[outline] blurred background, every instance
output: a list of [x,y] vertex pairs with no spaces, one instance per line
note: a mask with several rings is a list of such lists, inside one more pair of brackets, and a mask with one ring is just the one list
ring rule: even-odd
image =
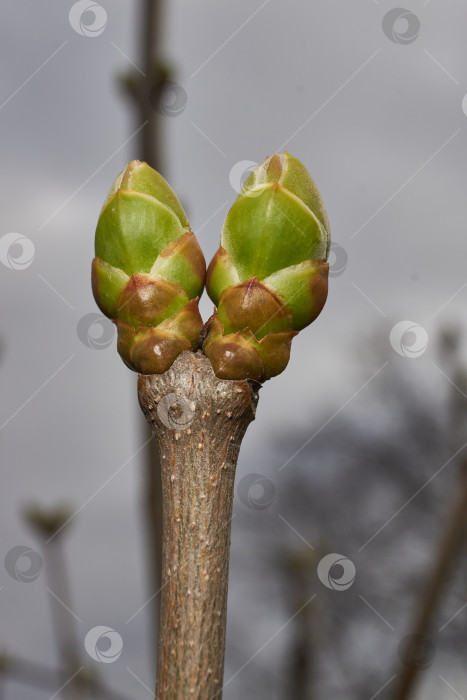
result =
[[[0,493],[0,693],[2,700],[86,699],[97,697],[143,700],[154,693],[157,607],[157,458],[137,405],[136,378],[118,358],[112,324],[101,317],[91,294],[90,273],[96,220],[110,184],[130,159],[143,158],[162,171],[181,199],[208,262],[218,247],[223,218],[252,167],[272,153],[286,149],[303,161],[318,184],[330,217],[333,240],[329,299],[321,317],[294,340],[289,368],[262,388],[256,420],[247,433],[239,458],[233,520],[224,698],[451,700],[467,698],[467,567],[465,563],[467,362],[465,352],[465,165],[467,153],[467,8],[453,0],[405,0],[404,9],[387,0],[239,1],[235,3],[197,2],[4,0],[0,30],[0,110],[3,186],[1,190],[0,267],[2,315],[0,334],[2,487]],[[206,320],[213,306],[204,294],[200,307]]]

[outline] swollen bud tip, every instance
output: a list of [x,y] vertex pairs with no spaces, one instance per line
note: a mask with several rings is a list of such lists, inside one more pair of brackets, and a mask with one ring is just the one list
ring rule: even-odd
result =
[[186,215],[176,195],[162,176],[145,163],[136,160],[131,162],[113,183],[100,214],[95,235],[95,256],[92,266],[92,287],[95,300],[102,312],[116,323],[118,331],[118,350],[125,363],[133,370],[144,374],[161,373],[168,369],[181,351],[192,348],[196,349],[203,323],[198,308],[198,299],[204,289],[205,273],[205,260],[198,243],[190,228]]
[[330,245],[329,222],[320,193],[304,165],[296,158],[286,152],[269,157],[250,174],[224,222],[219,249],[208,267],[206,283],[208,294],[218,307],[210,321],[203,349],[210,359],[218,376],[231,379],[248,378],[264,381],[283,371],[288,363],[292,339],[299,331],[316,319],[323,307],[327,297],[328,266],[327,261]]

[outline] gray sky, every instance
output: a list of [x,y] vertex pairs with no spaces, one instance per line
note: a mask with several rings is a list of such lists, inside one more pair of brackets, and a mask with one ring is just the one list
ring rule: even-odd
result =
[[[330,280],[330,295],[322,317],[295,340],[289,369],[264,387],[257,419],[247,435],[239,464],[240,474],[255,471],[256,456],[271,430],[292,425],[324,423],[338,410],[353,410],[365,397],[364,383],[385,366],[371,366],[364,377],[352,370],[355,351],[378,328],[387,334],[387,363],[412,362],[396,353],[388,340],[393,325],[409,319],[428,331],[428,350],[412,361],[424,383],[439,381],[431,339],[439,325],[463,310],[465,302],[465,166],[467,151],[467,117],[461,105],[467,90],[466,6],[453,0],[407,0],[403,6],[420,20],[419,34],[402,17],[394,27],[393,41],[382,30],[382,19],[395,5],[387,0],[332,0],[217,3],[211,0],[186,3],[171,1],[164,43],[186,97],[186,106],[177,117],[167,117],[164,123],[169,180],[184,202],[208,261],[217,248],[223,219],[236,194],[229,181],[230,170],[241,160],[258,161],[284,147],[305,163],[321,190],[328,211],[333,239],[345,249],[346,269]],[[127,665],[151,687],[151,662],[140,641],[146,630],[143,612],[127,625],[126,621],[145,600],[144,557],[139,509],[141,466],[135,453],[141,444],[137,418],[136,377],[119,360],[114,342],[100,350],[87,348],[76,335],[79,319],[96,310],[89,282],[94,232],[100,206],[116,174],[133,158],[135,116],[117,88],[115,77],[139,60],[136,3],[102,0],[108,19],[99,36],[81,36],[70,24],[68,14],[73,2],[4,1],[0,31],[0,114],[4,184],[1,191],[0,276],[2,293],[1,366],[4,400],[0,413],[3,484],[0,513],[1,557],[15,545],[38,545],[21,521],[19,507],[33,498],[49,505],[62,498],[81,510],[70,533],[68,550],[81,636],[94,625],[105,624],[120,630],[125,648],[124,664],[109,664],[102,673],[135,698],[149,697],[146,690],[125,670]],[[52,664],[54,655],[43,579],[23,586],[3,572],[1,577],[2,644],[24,656]],[[12,231],[34,242],[32,263],[17,270],[6,254]],[[7,699],[49,697],[13,685]],[[204,297],[200,308],[207,319],[212,303]],[[280,463],[263,467],[273,475]]]

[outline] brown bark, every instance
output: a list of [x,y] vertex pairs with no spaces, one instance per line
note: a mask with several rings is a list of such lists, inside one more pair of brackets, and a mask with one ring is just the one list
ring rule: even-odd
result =
[[254,419],[258,396],[255,382],[220,380],[214,374],[210,363],[203,353],[183,352],[164,375],[140,375],[138,385],[140,404],[158,442],[162,464],[163,538],[162,587],[156,697],[160,700],[209,700],[222,697],[230,536],[235,470],[241,442],[249,423]]
[[[145,610],[149,613],[150,621],[150,642],[155,654],[157,647],[157,640],[159,621],[160,597],[158,593],[161,587],[162,551],[162,500],[161,471],[159,451],[157,446],[152,439],[143,450],[144,468],[143,481],[142,485],[145,523],[145,533],[147,548],[147,558],[149,601]],[[141,419],[141,426],[142,440],[147,441],[151,434],[150,426],[144,420],[140,413],[137,417]]]

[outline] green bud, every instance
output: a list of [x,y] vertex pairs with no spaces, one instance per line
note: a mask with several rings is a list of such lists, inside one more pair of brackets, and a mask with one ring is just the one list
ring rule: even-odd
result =
[[301,161],[285,152],[281,154],[276,154],[265,159],[263,163],[253,171],[243,185],[242,193],[247,193],[259,185],[276,182],[300,198],[303,202],[318,219],[326,232],[327,244],[326,260],[329,254],[330,240],[330,227],[328,218],[321,195],[314,181]]
[[208,293],[218,308],[210,321],[203,349],[212,362],[216,374],[221,378],[240,379],[249,378],[263,381],[283,371],[288,363],[292,338],[318,316],[326,301],[330,239],[329,223],[319,191],[303,164],[285,152],[267,158],[247,179],[240,194],[228,213],[222,230],[221,245],[208,267],[206,284]]
[[92,266],[92,288],[95,299],[102,312],[116,323],[118,331],[118,350],[124,361],[134,371],[145,373],[162,373],[168,369],[180,352],[186,349],[196,349],[203,323],[198,309],[198,299],[203,290],[205,278],[205,260],[182,207],[175,194],[163,177],[145,163],[133,160],[114,182],[100,214],[95,235],[95,256]]

